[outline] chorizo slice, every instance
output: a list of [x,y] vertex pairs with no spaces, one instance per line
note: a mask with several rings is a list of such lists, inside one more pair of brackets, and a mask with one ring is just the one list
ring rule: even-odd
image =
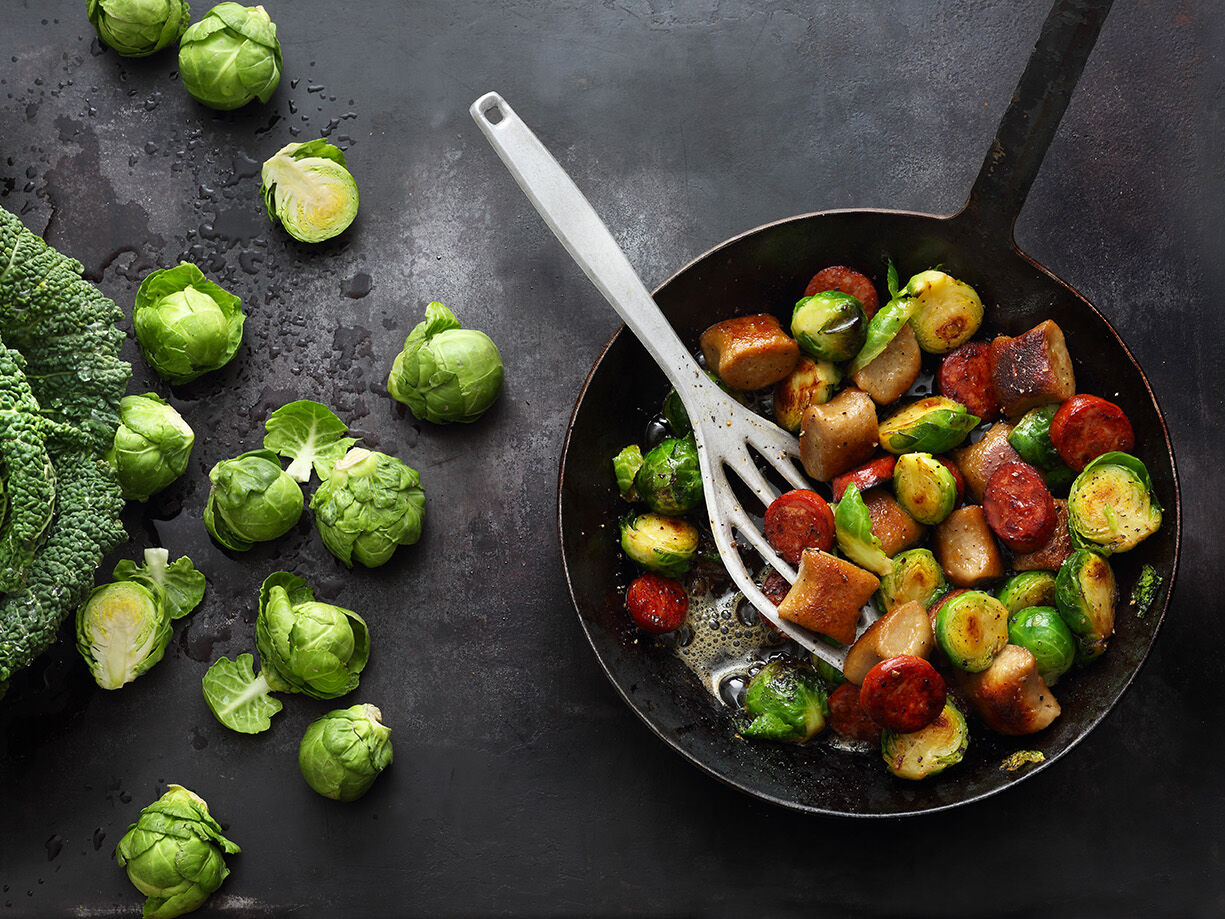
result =
[[1129,452],[1134,446],[1135,440],[1132,426],[1127,416],[1119,406],[1099,397],[1086,394],[1077,394],[1066,400],[1052,418],[1049,431],[1052,444],[1063,460],[1071,468],[1079,473],[1095,458],[1105,453],[1115,451]]
[[793,565],[798,565],[804,548],[814,548],[829,551],[833,548],[835,533],[834,515],[827,502],[815,492],[805,489],[795,489],[779,496],[766,509],[763,520],[763,528],[766,539],[785,561]]
[[993,387],[989,343],[976,341],[967,343],[951,352],[943,358],[937,377],[937,381],[940,392],[947,397],[966,406],[968,411],[986,422],[1000,418],[1001,407]]
[[946,698],[945,680],[927,660],[909,655],[900,655],[884,661],[872,668],[864,678],[860,691],[860,703],[865,713],[881,727],[901,733],[910,733],[919,730],[932,722],[943,710]]
[[860,703],[860,686],[848,682],[841,685],[829,696],[828,703],[830,711],[829,726],[836,733],[846,738],[872,744],[880,744],[881,728],[864,711]]
[[873,282],[863,274],[848,267],[839,265],[825,268],[815,274],[809,282],[804,292],[804,297],[814,296],[818,293],[833,290],[848,294],[858,300],[863,308],[867,318],[871,319],[879,307],[879,299]]
[[689,599],[684,586],[674,579],[654,573],[647,573],[635,579],[629,586],[626,596],[626,605],[633,621],[642,630],[655,635],[673,631],[683,625],[688,611]]
[[886,454],[870,461],[862,466],[834,478],[832,484],[834,501],[839,501],[849,486],[854,483],[862,494],[875,486],[891,481],[896,463],[896,457],[890,454]]
[[970,446],[954,451],[953,455],[964,477],[966,485],[974,499],[981,502],[987,483],[996,469],[1005,464],[1024,461],[1007,440],[1013,426],[1000,421],[988,427],[978,442]]
[[989,526],[1005,545],[1014,551],[1024,553],[1034,551],[1045,545],[1054,533],[1058,518],[1052,496],[1040,474],[1031,466],[1025,463],[1010,463],[1002,466],[993,473],[984,492],[983,511]]

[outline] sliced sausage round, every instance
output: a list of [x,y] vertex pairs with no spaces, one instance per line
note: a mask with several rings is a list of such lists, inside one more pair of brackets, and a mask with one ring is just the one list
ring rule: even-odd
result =
[[1015,552],[1026,553],[1034,551],[1047,543],[1053,534],[1058,518],[1052,496],[1040,474],[1031,466],[1025,463],[1009,463],[1001,466],[992,474],[984,491],[982,508],[988,525],[1000,540]]
[[866,714],[860,702],[860,688],[849,682],[841,684],[828,698],[829,712],[829,727],[839,735],[855,740],[875,744],[880,742],[881,727]]
[[879,299],[874,285],[871,280],[861,273],[845,266],[832,266],[821,270],[811,279],[804,292],[804,298],[826,291],[837,291],[848,294],[859,300],[868,319],[872,317],[879,307]]
[[987,342],[968,342],[946,355],[941,363],[937,380],[940,391],[943,395],[965,406],[969,412],[984,420],[993,420],[1000,417],[1001,407],[993,386],[990,357],[990,346]]
[[918,731],[932,722],[943,710],[946,698],[945,681],[932,665],[924,659],[908,655],[900,655],[881,662],[871,669],[865,677],[860,690],[860,703],[867,716],[884,728],[903,733]]
[[850,484],[855,484],[861,493],[892,480],[896,459],[894,455],[884,455],[848,472],[834,478],[831,483],[835,502],[840,500]]
[[770,504],[764,514],[763,529],[767,540],[783,559],[793,565],[798,565],[803,551],[807,548],[817,548],[827,552],[833,547],[835,534],[833,513],[828,504],[820,495],[808,489],[797,489],[782,494]]
[[956,487],[956,501],[957,505],[961,504],[965,497],[966,485],[966,480],[959,467],[950,459],[944,456],[936,456],[935,459],[947,468],[953,476]]
[[1052,444],[1066,464],[1078,473],[1096,457],[1111,451],[1130,451],[1134,446],[1135,440],[1132,425],[1120,407],[1100,397],[1079,393],[1064,401],[1052,418],[1049,431]]
[[660,634],[673,631],[683,625],[687,614],[689,598],[684,586],[674,579],[653,573],[649,573],[638,577],[630,585],[626,594],[626,605],[635,624],[644,631],[654,634]]
[[[790,590],[791,585],[778,571],[771,569],[764,579],[761,585],[761,590],[765,597],[777,606],[780,604]],[[763,621],[769,623],[763,616]]]

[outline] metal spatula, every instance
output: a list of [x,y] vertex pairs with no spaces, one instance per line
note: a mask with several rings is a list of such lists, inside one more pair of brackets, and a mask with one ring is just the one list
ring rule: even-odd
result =
[[846,650],[779,617],[775,606],[766,598],[747,569],[735,545],[733,533],[737,533],[792,584],[797,572],[777,555],[739,501],[728,478],[729,468],[766,508],[779,494],[758,468],[749,446],[795,488],[810,487],[796,463],[800,447],[795,437],[735,401],[710,380],[679,339],[613,237],[578,188],[535,135],[497,93],[487,93],[470,106],[472,116],[531,202],[571,255],[658,364],[680,396],[693,426],[711,530],[723,563],[741,591],[760,613],[796,642],[839,668]]

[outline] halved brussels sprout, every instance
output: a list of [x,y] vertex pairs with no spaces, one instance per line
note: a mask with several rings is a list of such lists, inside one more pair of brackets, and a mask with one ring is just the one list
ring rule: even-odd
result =
[[699,533],[696,527],[684,519],[652,513],[628,515],[620,521],[620,547],[630,559],[644,568],[671,577],[679,577],[689,569],[699,544]]
[[188,27],[181,37],[178,59],[181,82],[191,95],[203,104],[219,110],[236,109],[256,99],[263,103],[268,101],[278,85],[282,67],[282,56],[275,25],[262,6],[246,7],[236,2],[222,2],[213,7],[202,19]]
[[900,778],[918,780],[932,776],[961,761],[968,746],[969,730],[964,717],[950,699],[935,720],[917,732],[899,733],[886,729],[882,731],[881,744],[882,756],[890,773]]
[[1150,477],[1142,461],[1132,455],[1120,452],[1109,452],[1091,461],[1072,483],[1068,499],[1069,527],[1074,545],[1093,549],[1106,554],[1127,551],[1157,531],[1162,523],[1162,509],[1153,492]]
[[240,299],[206,278],[196,265],[184,261],[174,268],[156,270],[145,278],[137,291],[132,319],[134,331],[148,364],[164,379],[173,384],[187,383],[205,373],[222,367],[232,359],[242,341],[245,319]]
[[848,374],[855,374],[866,367],[886,350],[888,346],[919,307],[919,300],[909,297],[893,298],[873,316],[867,326],[864,344],[848,368]]
[[879,594],[881,603],[886,613],[909,601],[918,602],[926,609],[948,590],[949,586],[943,570],[930,549],[919,548],[901,552],[892,559],[892,569],[882,580]]
[[1008,610],[999,600],[982,591],[968,590],[942,603],[936,614],[935,637],[940,649],[955,667],[968,672],[981,672],[988,668],[995,657],[1008,643]]
[[1039,471],[1047,485],[1053,491],[1062,491],[1077,475],[1061,458],[1051,442],[1049,431],[1051,422],[1059,406],[1052,404],[1033,409],[1025,414],[1016,424],[1007,436],[1008,443],[1014,448],[1024,461],[1035,467]]
[[980,421],[979,417],[969,413],[965,406],[943,396],[931,396],[919,400],[897,411],[879,425],[879,440],[883,449],[895,454],[921,452],[933,454],[946,452],[961,443],[965,437]]
[[107,458],[116,472],[125,499],[143,501],[167,487],[185,471],[194,442],[194,432],[178,412],[161,397],[153,393],[124,396],[119,405],[120,423]]
[[87,0],[86,12],[101,41],[124,57],[143,57],[154,53],[177,41],[186,29],[190,20],[190,9],[187,0]]
[[820,675],[811,665],[800,661],[776,659],[761,669],[748,684],[745,697],[745,712],[754,719],[739,731],[743,737],[797,743],[804,743],[823,730],[829,713],[826,691]]
[[1055,685],[1060,677],[1072,667],[1077,653],[1077,641],[1055,607],[1048,606],[1033,606],[1022,609],[1010,616],[1008,626],[1009,643],[1028,649],[1034,657],[1039,674],[1048,687]]
[[1056,577],[1056,599],[1059,612],[1070,629],[1076,636],[1080,647],[1078,656],[1081,661],[1092,660],[1103,653],[1114,629],[1117,587],[1113,571],[1104,557],[1088,549],[1077,549],[1065,560]]
[[204,523],[210,535],[223,547],[236,551],[248,551],[254,543],[278,538],[294,526],[301,517],[305,502],[301,487],[282,469],[276,454],[269,450],[257,450],[218,463],[209,473],[211,487],[204,511]]
[[984,316],[983,304],[977,293],[968,285],[939,270],[927,270],[911,277],[901,294],[918,299],[918,307],[910,321],[922,349],[933,354],[944,354],[967,342],[980,327]]
[[1051,571],[1024,571],[1008,579],[999,591],[998,597],[1012,615],[1028,607],[1047,607],[1056,605],[1055,576]]
[[795,370],[774,387],[772,401],[775,418],[779,425],[794,433],[800,432],[804,411],[811,405],[822,405],[834,397],[843,375],[835,363],[825,360],[815,360],[802,354]]
[[624,447],[614,458],[612,462],[619,492],[624,499],[631,502],[639,500],[639,496],[635,488],[635,478],[644,461],[644,457],[641,448],[635,444]]
[[303,242],[314,243],[333,238],[349,227],[357,215],[359,202],[358,188],[341,149],[321,139],[286,145],[264,163],[261,172],[261,191],[270,221],[279,222],[291,236]]
[[129,580],[105,584],[95,589],[77,612],[76,623],[77,646],[97,684],[104,689],[118,689],[146,672],[161,660],[172,635],[171,622],[155,594],[144,585]]
[[835,532],[838,548],[852,562],[882,577],[886,576],[892,571],[894,563],[885,553],[878,539],[872,531],[872,521],[871,516],[856,484],[851,482],[834,508]]
[[860,351],[866,338],[867,320],[861,304],[854,296],[835,291],[826,291],[800,300],[794,308],[790,328],[791,333],[803,350],[815,358],[838,362],[852,358]]
[[928,453],[908,453],[899,457],[895,465],[893,476],[894,491],[900,505],[918,522],[927,525],[938,525],[953,511],[957,500],[957,483],[950,469]]
[[703,487],[696,444],[691,433],[683,438],[667,438],[647,452],[634,480],[634,487],[640,499],[647,503],[653,512],[670,516],[680,516],[701,506],[703,499]]

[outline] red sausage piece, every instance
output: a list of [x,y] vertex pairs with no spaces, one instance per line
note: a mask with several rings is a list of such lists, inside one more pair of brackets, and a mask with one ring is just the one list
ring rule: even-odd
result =
[[966,484],[964,476],[955,462],[944,456],[937,456],[934,458],[947,468],[951,473],[955,481],[956,487],[956,502],[959,506],[965,497]]
[[866,315],[870,319],[876,312],[879,306],[878,296],[874,285],[871,280],[861,273],[845,266],[832,266],[819,271],[811,280],[805,289],[804,296],[808,297],[826,291],[837,291],[851,295],[860,301]]
[[828,504],[821,496],[810,490],[798,489],[784,493],[772,502],[764,514],[763,529],[767,540],[783,559],[793,565],[798,565],[803,549],[815,547],[826,552],[833,548],[835,534],[833,513]]
[[635,624],[644,631],[654,634],[660,634],[673,631],[684,623],[688,607],[688,595],[682,584],[675,580],[655,573],[649,573],[638,577],[630,585],[626,594],[626,605]]
[[879,744],[881,731],[880,726],[869,717],[863,709],[860,702],[860,688],[848,682],[841,685],[829,696],[828,703],[830,712],[829,725],[833,731],[844,737],[873,744]]
[[[780,604],[790,590],[791,585],[778,571],[771,569],[762,582],[761,589],[766,598],[776,605]],[[763,617],[763,621],[772,626],[770,622]]]
[[1007,463],[998,468],[991,476],[985,489],[982,508],[990,529],[1011,549],[1020,553],[1031,552],[1045,545],[1053,534],[1058,518],[1052,496],[1040,474],[1031,466],[1025,463]]
[[939,370],[937,382],[941,393],[948,398],[965,405],[969,412],[985,420],[993,420],[1000,417],[1001,409],[992,381],[990,355],[990,344],[976,341],[964,344],[944,357]]
[[1134,446],[1135,440],[1132,425],[1123,410],[1115,404],[1096,396],[1079,394],[1064,401],[1050,422],[1050,438],[1056,450],[1069,467],[1078,472],[1096,457],[1111,451],[1130,451]]
[[862,466],[836,477],[832,480],[833,496],[835,501],[840,501],[849,484],[855,484],[861,493],[873,487],[891,481],[897,457],[888,454],[872,460]]
[[881,662],[871,669],[865,677],[860,692],[860,704],[867,715],[881,727],[903,733],[914,732],[930,724],[942,711],[946,700],[945,681],[931,664],[921,658],[908,655],[901,655]]

